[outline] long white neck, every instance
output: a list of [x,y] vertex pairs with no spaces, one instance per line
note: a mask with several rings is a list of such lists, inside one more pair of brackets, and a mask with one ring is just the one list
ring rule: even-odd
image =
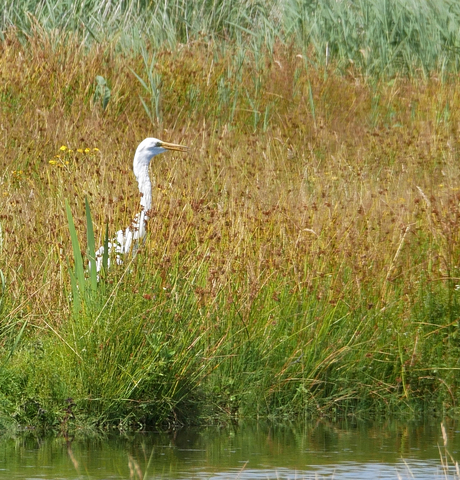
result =
[[135,165],[133,169],[138,183],[139,190],[141,194],[140,204],[144,212],[150,211],[152,204],[152,186],[151,181],[149,175],[148,164],[140,164]]

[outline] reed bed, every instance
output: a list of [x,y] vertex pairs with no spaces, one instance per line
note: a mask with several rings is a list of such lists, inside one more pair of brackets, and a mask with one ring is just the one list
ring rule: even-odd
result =
[[[321,42],[315,40],[313,22],[308,36],[303,27],[286,27],[288,19],[306,20],[307,3],[285,2],[280,9],[242,2],[237,13],[225,2],[197,7],[195,14],[204,13],[200,31],[190,19],[181,23],[190,3],[170,4],[161,39],[154,39],[155,24],[141,36],[136,30],[147,13],[159,21],[158,11],[140,3],[121,3],[124,17],[107,10],[104,18],[98,4],[25,4],[21,11],[12,5],[4,11],[0,61],[1,89],[0,195],[1,349],[0,416],[3,426],[30,425],[66,429],[87,424],[124,428],[179,424],[232,416],[349,415],[455,413],[458,408],[459,251],[458,82],[453,54],[425,56],[407,53],[407,66],[398,63],[403,47],[387,62],[382,51],[372,65],[356,61],[333,47],[325,22]],[[189,154],[165,154],[154,159],[150,170],[155,182],[147,239],[135,258],[129,257],[95,285],[72,290],[71,277],[81,258],[87,267],[87,200],[97,245],[103,243],[107,223],[110,234],[128,225],[139,206],[139,195],[130,166],[136,145],[149,135],[190,146]],[[334,6],[337,16],[376,9],[365,2],[326,2],[308,15],[309,21]],[[448,16],[451,28],[459,18],[454,4],[440,3],[437,26]],[[66,202],[69,206],[82,256],[73,254]],[[416,34],[411,19],[402,16],[395,24]],[[431,25],[430,2],[418,15]],[[388,37],[382,44],[397,49]],[[304,18],[292,14],[302,7]]]

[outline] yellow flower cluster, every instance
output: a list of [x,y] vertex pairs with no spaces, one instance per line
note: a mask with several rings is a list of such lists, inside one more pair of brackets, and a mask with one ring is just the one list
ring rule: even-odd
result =
[[64,145],[62,145],[59,150],[62,152],[53,157],[48,163],[53,166],[56,166],[60,168],[63,168],[69,165],[72,155],[78,154],[93,155],[97,152],[99,152],[99,148],[79,148],[75,150],[71,149]]

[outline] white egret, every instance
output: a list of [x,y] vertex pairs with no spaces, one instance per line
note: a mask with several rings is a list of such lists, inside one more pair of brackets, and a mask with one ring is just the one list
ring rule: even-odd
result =
[[[133,171],[136,178],[141,196],[140,203],[141,207],[141,211],[137,213],[132,222],[125,230],[119,230],[114,238],[108,242],[108,266],[110,263],[110,256],[112,252],[116,252],[116,258],[117,264],[123,264],[122,256],[128,253],[137,246],[136,242],[143,238],[146,233],[146,223],[148,219],[148,213],[151,208],[152,200],[152,186],[149,174],[149,164],[153,157],[168,150],[185,152],[187,147],[180,145],[164,142],[155,138],[145,138],[139,145],[136,150],[133,162]],[[98,273],[101,269],[103,264],[104,247],[102,246],[96,252],[96,269]]]

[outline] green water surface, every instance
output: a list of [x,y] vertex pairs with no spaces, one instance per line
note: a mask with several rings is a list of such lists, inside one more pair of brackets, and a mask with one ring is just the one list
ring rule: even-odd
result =
[[[455,472],[454,462],[449,458],[450,468],[442,469],[441,456],[446,453],[440,422],[432,422],[405,424],[395,422],[367,423],[354,421],[338,422],[319,421],[311,423],[300,422],[280,424],[247,423],[197,429],[186,428],[172,433],[158,433],[114,434],[89,438],[79,434],[72,438],[56,437],[40,437],[33,431],[14,436],[5,436],[0,439],[0,479],[194,479],[276,479],[283,478],[385,479],[393,478],[460,479]],[[451,422],[445,425],[448,451],[456,461],[460,450],[460,433],[455,422]]]

